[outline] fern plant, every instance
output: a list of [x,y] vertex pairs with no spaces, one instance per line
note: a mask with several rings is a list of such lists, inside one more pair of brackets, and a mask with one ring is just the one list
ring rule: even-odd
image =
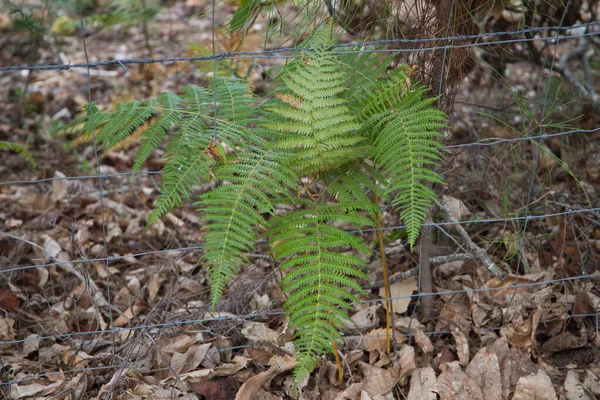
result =
[[0,151],[10,151],[18,154],[27,160],[35,170],[36,163],[33,157],[26,147],[23,146],[14,142],[0,141]]
[[[196,204],[206,221],[202,264],[207,267],[212,290],[211,302],[215,307],[229,280],[248,262],[246,254],[253,251],[258,238],[267,238],[272,254],[285,273],[282,283],[288,297],[284,306],[293,328],[298,365],[295,371],[296,382],[303,379],[314,369],[320,354],[332,352],[348,317],[347,313],[362,292],[360,281],[367,278],[364,261],[371,251],[361,238],[347,230],[375,226],[375,215],[380,211],[370,192],[387,199],[399,212],[406,226],[410,246],[414,245],[428,208],[436,198],[428,184],[442,181],[432,168],[441,161],[438,132],[444,125],[444,114],[431,105],[435,99],[427,98],[423,87],[411,82],[410,68],[389,69],[393,59],[346,51],[338,53],[330,47],[334,44],[325,28],[301,45],[305,49],[283,67],[274,82],[274,91],[263,102],[255,98],[244,81],[230,78],[217,78],[206,87],[188,86],[180,96],[167,92],[155,99],[119,105],[114,112],[102,112],[93,104],[85,108],[85,114],[72,124],[86,134],[92,134],[92,121],[97,140],[106,149],[113,147],[143,123],[147,124],[133,168],[136,172],[166,137],[167,143],[163,185],[155,207],[148,220],[149,225],[183,203],[202,183],[212,180],[219,183],[216,188],[199,195]],[[277,204],[290,204],[294,211],[283,213]]]

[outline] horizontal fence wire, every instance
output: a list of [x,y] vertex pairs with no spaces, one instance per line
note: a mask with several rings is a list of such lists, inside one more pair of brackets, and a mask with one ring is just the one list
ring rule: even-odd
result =
[[[131,258],[174,252],[188,252],[194,250],[200,250],[204,247],[201,245],[190,246],[170,249],[147,251],[117,256],[101,257],[90,259],[79,259],[41,264],[37,264],[1,269],[0,273],[8,273],[35,268],[40,268],[80,263],[90,263],[104,261],[109,261],[109,262]],[[428,227],[437,227],[483,223],[497,223],[515,221],[526,221],[537,220],[547,218],[589,213],[594,214],[600,212],[600,207],[585,209],[574,209],[561,212],[544,214],[499,218],[465,220],[456,222],[438,222],[424,223],[423,226]],[[359,230],[348,230],[348,232],[353,234],[383,231],[394,231],[406,229],[406,225],[398,225],[398,226],[375,228],[371,228]],[[262,239],[255,243],[264,243],[267,241]],[[595,215],[599,219],[598,224],[600,226],[600,215]]]
[[[370,41],[362,43],[346,43],[333,46],[339,55],[365,53],[402,53],[471,48],[504,44],[547,41],[557,46],[562,40],[600,35],[600,20],[569,26],[533,27],[511,31],[412,39],[391,39]],[[312,50],[304,47],[286,47],[253,52],[247,51],[214,53],[209,56],[106,60],[95,62],[35,65],[16,65],[0,67],[0,72],[37,71],[66,71],[76,68],[88,68],[88,93],[91,99],[89,68],[117,67],[127,71],[127,65],[181,62],[214,62],[231,59],[287,59],[299,56],[290,53]],[[147,322],[125,327],[115,327],[111,318],[111,328],[42,336],[11,340],[0,340],[0,346],[13,346],[29,342],[49,340],[60,341],[79,338],[86,339],[98,335],[112,335],[114,345],[114,335],[126,332],[136,333],[143,332],[159,335],[164,329],[224,322],[242,322],[283,317],[285,313],[274,310],[263,310],[239,315],[232,315],[215,312],[213,317],[178,320],[156,323]],[[456,222],[425,222],[424,227],[437,227],[489,223],[524,222],[522,241],[524,239],[528,223],[537,220],[554,217],[582,215],[594,217],[594,224],[600,227],[600,207],[576,208],[564,205],[565,211],[541,214],[529,214],[532,203],[528,200],[524,215],[464,220]],[[358,302],[362,304],[382,303],[388,300],[413,299],[435,296],[447,296],[533,288],[548,285],[600,278],[600,273],[594,273],[532,282],[509,284],[505,286],[452,290],[368,299]],[[126,259],[175,253],[188,253],[202,250],[203,244],[111,256],[105,242],[106,257],[88,258],[3,268],[0,273],[7,274],[25,270],[75,264],[87,264],[97,262],[110,263]],[[539,134],[512,138],[486,138],[472,142],[442,146],[441,150],[448,151],[526,142],[533,142],[538,145],[548,138],[580,134],[592,134],[600,132],[600,127],[589,129],[576,129],[546,134],[544,126],[540,126]],[[137,172],[100,173],[100,165],[96,154],[98,174],[0,182],[0,185],[32,185],[57,181],[99,180],[100,202],[107,194],[102,182],[108,179],[139,175],[159,175],[164,172],[148,170]],[[124,364],[118,364],[56,371],[0,382],[0,387],[33,381],[57,373],[69,375],[98,371],[121,369]],[[406,229],[404,225],[347,231],[354,234],[382,231],[396,231]],[[564,318],[596,318],[596,331],[598,331],[598,313],[589,314],[566,314]],[[245,349],[253,345],[247,345],[219,348],[220,352]],[[177,365],[154,369],[146,372],[172,372]],[[351,334],[343,336],[358,336],[364,338],[386,336],[381,334]],[[396,337],[412,337],[416,334],[409,328],[408,332],[397,332]],[[450,335],[450,331],[429,331],[426,335]],[[534,157],[533,178],[537,168],[537,158]],[[548,32],[549,36],[535,37],[531,35]],[[85,39],[82,18],[82,39],[85,48]],[[483,328],[490,331],[498,331],[500,327]],[[545,107],[548,91],[547,87],[544,102]],[[213,36],[214,32],[214,10],[213,6]],[[108,290],[110,294],[110,284],[107,279]],[[517,277],[508,278],[518,282]],[[256,243],[265,243],[264,239]],[[526,37],[513,36],[530,35]]]
[[[511,39],[485,42],[462,44],[450,44],[416,48],[403,48],[369,49],[365,47],[395,44],[410,44],[475,40],[490,37],[552,31],[581,30],[595,27],[600,25],[600,20],[567,27],[561,26],[531,28],[514,31],[485,33],[474,35],[464,35],[445,37],[414,39],[393,39],[372,41],[361,43],[338,44],[330,47],[334,49],[359,47],[359,50],[338,52],[337,54],[352,54],[374,52],[399,52],[432,51],[445,49],[475,47],[531,41],[555,41],[559,39],[565,39],[599,35],[600,32],[585,32],[568,35]],[[262,58],[281,58],[300,57],[296,55],[272,55],[279,53],[305,51],[311,51],[311,48],[299,47],[291,47],[252,52],[245,51],[235,52],[224,52],[213,55],[192,57],[173,57],[142,59],[124,59],[85,63],[26,66],[12,66],[0,67],[0,72],[17,71],[34,71],[67,70],[74,68],[93,68],[111,66],[116,66],[126,69],[127,64],[144,64],[178,62],[216,61],[227,59]]]
[[[600,127],[591,129],[577,129],[554,133],[546,134],[513,138],[485,138],[474,142],[451,145],[440,147],[441,150],[455,149],[475,147],[488,147],[502,144],[540,140],[568,135],[572,135],[580,133],[596,133],[600,132]],[[106,179],[116,177],[121,177],[139,175],[161,175],[164,171],[160,171],[142,170],[144,171],[133,172],[133,171],[95,175],[70,176],[58,177],[52,177],[39,179],[25,180],[17,180],[0,182],[0,186],[5,185],[11,185],[32,184],[65,180]]]

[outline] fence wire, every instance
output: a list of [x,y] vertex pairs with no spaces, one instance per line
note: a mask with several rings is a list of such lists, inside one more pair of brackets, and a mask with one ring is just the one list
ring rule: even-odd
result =
[[[548,41],[553,44],[552,59],[544,88],[540,121],[545,121],[552,78],[559,46],[563,42],[568,39],[600,36],[600,22],[596,21],[570,26],[562,26],[568,10],[566,6],[558,26],[534,27],[511,31],[482,33],[471,35],[450,35],[450,20],[444,36],[418,39],[375,40],[363,43],[346,43],[333,46],[341,54],[372,52],[404,53],[443,50],[439,93],[443,93],[445,64],[450,50],[457,48],[469,48],[516,43]],[[533,195],[543,142],[551,138],[581,134],[590,136],[600,132],[600,127],[546,133],[546,127],[542,122],[536,135],[507,138],[486,138],[471,142],[443,146],[443,150],[449,153],[494,146],[531,142],[533,149],[532,164],[524,212],[497,218],[476,218],[454,222],[433,222],[424,224],[425,227],[439,228],[460,225],[523,223],[520,235],[520,248],[524,248],[526,235],[533,221],[556,217],[586,217],[594,227],[600,228],[600,208],[590,204],[586,207],[556,204],[565,210],[559,212],[536,214],[531,210],[534,205]],[[176,256],[181,259],[186,254],[202,251],[202,242],[188,246],[148,251],[113,256],[107,238],[107,225],[104,215],[104,202],[108,194],[104,184],[110,179],[132,176],[134,172],[103,173],[95,136],[92,131],[93,152],[96,166],[96,175],[70,176],[0,182],[0,187],[11,185],[40,185],[62,180],[69,181],[97,180],[97,185],[101,219],[103,256],[1,268],[0,273],[7,277],[22,271],[60,266],[79,266],[89,282],[89,264],[101,262],[108,272],[111,265],[117,261],[148,256]],[[109,321],[107,329],[94,329],[87,331],[74,331],[61,334],[48,334],[12,340],[0,340],[0,346],[22,345],[29,342],[60,341],[81,338],[85,340],[102,335],[111,335],[111,356],[117,359],[116,334],[143,332],[157,339],[166,329],[221,323],[241,323],[253,320],[266,320],[283,317],[284,313],[275,309],[268,309],[237,315],[222,313],[218,308],[211,317],[182,319],[180,315],[171,316],[172,321],[152,322],[159,317],[149,315],[144,323],[122,327],[115,327],[112,302],[110,272],[105,279]],[[93,103],[90,70],[94,68],[117,67],[126,71],[128,65],[182,62],[212,62],[213,74],[217,75],[217,63],[224,60],[247,59],[288,59],[296,56],[290,53],[311,50],[300,47],[276,48],[260,51],[215,52],[216,1],[212,0],[212,54],[208,56],[105,60],[91,63],[87,47],[81,0],[79,2],[81,40],[85,56],[85,63],[0,66],[0,72],[15,73],[22,71],[65,71],[76,68],[85,68],[87,80],[86,90],[89,103]],[[360,304],[383,303],[387,300],[414,299],[416,304],[410,319],[414,316],[421,298],[434,296],[439,297],[513,290],[513,297],[519,290],[577,281],[599,279],[600,273],[587,274],[519,283],[519,274],[521,257],[510,281],[515,283],[497,287],[476,287],[457,290],[441,290],[431,293],[418,292],[408,295],[364,299]],[[114,370],[122,371],[130,361],[126,358],[109,365],[73,369],[66,371],[55,371],[68,375],[91,371]],[[51,372],[0,382],[0,387],[28,382],[48,376]],[[564,318],[595,318],[597,334],[599,313],[568,314]],[[374,228],[349,231],[360,236],[378,230]],[[219,351],[243,350],[251,345],[218,348]],[[393,46],[432,43],[431,47],[409,47],[399,48]],[[425,332],[428,336],[452,334],[446,330]],[[161,175],[162,171],[146,170],[135,175]],[[404,225],[380,228],[385,231],[397,231],[405,229]],[[214,120],[217,120],[216,90],[214,90]],[[156,369],[148,372],[173,371],[174,365],[167,368]],[[162,260],[157,272],[174,260]],[[397,333],[396,336],[414,337],[410,329],[405,333]],[[0,237],[12,238],[14,234],[0,231]],[[532,37],[539,33],[553,33],[545,37]],[[498,327],[484,328],[496,332]],[[418,266],[420,271],[423,262],[420,258]],[[363,335],[364,338],[381,335]],[[457,5],[452,1],[452,9]],[[599,303],[593,309],[598,310]],[[128,184],[135,186],[135,181]],[[217,134],[215,123],[215,140]]]

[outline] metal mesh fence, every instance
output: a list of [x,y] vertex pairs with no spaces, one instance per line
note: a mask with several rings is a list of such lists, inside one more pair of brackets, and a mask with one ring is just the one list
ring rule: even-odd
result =
[[[107,327],[56,334],[43,329],[34,337],[22,337],[12,340],[0,340],[0,349],[35,341],[52,341],[61,342],[69,340],[89,341],[99,337],[110,337],[112,355],[118,351],[117,336],[125,334],[129,338],[147,336],[156,339],[170,329],[187,329],[194,330],[211,329],[210,324],[225,322],[224,330],[251,320],[268,320],[282,317],[283,313],[274,309],[259,310],[254,312],[233,314],[209,309],[192,309],[181,315],[169,315],[164,310],[153,313],[144,320],[136,320],[135,325],[116,327],[114,322],[120,313],[112,303],[115,293],[108,273],[104,282],[98,282],[105,290],[99,290],[97,284],[90,284],[89,265],[101,263],[107,272],[115,262],[152,256],[159,260],[157,271],[170,266],[177,260],[191,254],[198,255],[202,249],[201,241],[183,247],[179,246],[117,255],[107,239],[107,225],[104,219],[107,195],[106,182],[113,179],[126,187],[136,183],[125,179],[133,172],[102,173],[102,164],[94,137],[93,142],[96,174],[6,181],[0,183],[0,188],[8,186],[46,185],[58,180],[79,181],[94,180],[97,184],[102,230],[102,253],[94,257],[72,257],[64,261],[46,253],[42,260],[33,261],[28,265],[4,265],[0,271],[6,277],[26,271],[62,267],[61,273],[79,273],[99,307],[106,307],[108,320]],[[598,137],[600,126],[583,129],[553,129],[550,133],[542,122],[533,134],[519,137],[489,137],[470,142],[444,146],[444,152],[471,152],[475,158],[483,149],[504,145],[531,145],[532,152],[525,207],[518,214],[511,216],[494,216],[486,215],[456,222],[428,222],[426,226],[447,235],[446,229],[459,225],[475,229],[479,226],[515,224],[520,227],[519,247],[524,249],[527,235],[534,223],[552,218],[562,218],[571,221],[575,218],[585,219],[591,227],[600,228],[600,206],[591,201],[586,206],[566,203],[554,204],[559,211],[539,213],[534,207],[537,201],[534,194],[540,170],[540,157],[545,142],[550,138],[582,136],[584,142]],[[451,49],[547,41],[552,43],[550,57],[552,61],[546,69],[547,77],[543,82],[540,121],[545,121],[548,110],[551,83],[560,45],[566,41],[588,37],[593,41],[598,41],[600,22],[595,21],[571,26],[562,26],[562,20],[560,26],[532,27],[510,31],[481,33],[473,35],[450,35],[448,31],[442,37],[415,39],[376,40],[363,43],[351,43],[336,45],[340,49],[349,48],[343,54],[355,52],[378,52],[405,53],[416,52],[415,48],[402,45],[419,43],[418,52],[444,50],[444,62]],[[181,62],[212,62],[215,77],[218,61],[235,59],[288,59],[294,51],[303,50],[297,47],[277,48],[254,52],[244,51],[217,53],[215,45],[215,10],[218,5],[212,0],[212,55],[196,57],[172,57],[91,61],[88,53],[83,14],[80,19],[81,42],[85,53],[85,63],[71,64],[0,66],[0,73],[18,73],[22,71],[66,71],[76,68],[85,68],[87,72],[87,101],[93,102],[90,70],[101,68],[127,69],[130,65]],[[416,300],[416,311],[420,298],[434,296],[439,297],[512,290],[516,293],[519,289],[538,288],[584,280],[592,282],[600,276],[600,272],[586,273],[582,265],[580,274],[524,283],[518,279],[521,261],[520,256],[516,269],[512,272],[511,283],[497,287],[475,287],[458,290],[437,290],[433,293],[416,293],[404,296],[392,296],[390,300],[407,298]],[[79,368],[61,372],[66,375],[93,370],[121,370],[131,362],[121,355],[117,359],[123,360],[109,365]],[[19,237],[18,232],[0,232],[0,236],[16,244],[24,241],[33,246],[37,245]],[[27,378],[4,380],[2,386],[32,381],[53,371],[48,371]],[[563,318],[595,318],[597,334],[599,313],[570,313]],[[237,279],[236,291],[243,290],[249,271],[242,271]],[[162,172],[146,170],[137,175],[159,176]],[[385,298],[365,299],[362,304],[385,302]],[[403,224],[382,228],[386,231],[404,230]],[[221,347],[220,351],[241,350],[247,346]],[[431,331],[427,335],[445,335],[449,331]],[[169,301],[180,304],[186,301],[172,296]],[[353,233],[365,235],[377,229],[368,229]],[[143,285],[135,297],[142,296],[148,285]],[[594,87],[585,86],[586,93],[595,93]],[[539,32],[549,33],[549,36],[535,37]],[[413,336],[411,331],[397,335]],[[417,277],[423,260],[419,260]],[[274,278],[274,272],[264,278]],[[189,279],[189,274],[179,278]],[[444,75],[438,81],[444,83]],[[596,312],[600,304],[594,304]],[[215,98],[215,121],[217,107]]]

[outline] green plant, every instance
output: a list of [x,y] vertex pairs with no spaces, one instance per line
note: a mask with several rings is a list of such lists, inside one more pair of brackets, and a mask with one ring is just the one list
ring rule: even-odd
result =
[[[304,50],[282,68],[274,83],[273,95],[261,103],[254,97],[245,82],[231,78],[216,78],[205,88],[189,85],[180,96],[167,92],[156,99],[120,104],[114,112],[102,112],[93,104],[85,108],[85,115],[72,123],[86,134],[92,134],[92,119],[97,142],[106,149],[112,148],[139,126],[149,121],[149,128],[143,133],[134,171],[138,170],[168,134],[164,184],[148,223],[152,223],[188,198],[201,183],[212,179],[221,185],[199,196],[196,204],[207,222],[202,262],[207,266],[212,289],[211,302],[216,305],[227,283],[247,261],[245,254],[253,251],[258,236],[267,238],[273,255],[286,273],[282,283],[289,296],[284,305],[294,330],[298,365],[295,372],[296,382],[308,375],[315,367],[319,354],[332,352],[348,317],[347,313],[362,291],[359,280],[366,279],[364,258],[372,252],[362,238],[348,231],[377,225],[375,221],[380,206],[372,198],[382,196],[398,209],[406,225],[409,244],[414,246],[427,209],[435,198],[429,183],[442,181],[432,168],[441,160],[438,141],[440,128],[444,126],[444,114],[431,105],[435,99],[425,97],[425,88],[410,81],[410,68],[389,69],[392,59],[357,50],[338,54],[330,48],[329,29],[323,29],[302,44]],[[282,212],[277,204],[290,204],[294,211]]]
[[25,147],[19,144],[4,141],[0,141],[0,151],[11,151],[16,153],[20,155],[24,158],[31,164],[32,168],[35,168],[36,164],[33,157]]

